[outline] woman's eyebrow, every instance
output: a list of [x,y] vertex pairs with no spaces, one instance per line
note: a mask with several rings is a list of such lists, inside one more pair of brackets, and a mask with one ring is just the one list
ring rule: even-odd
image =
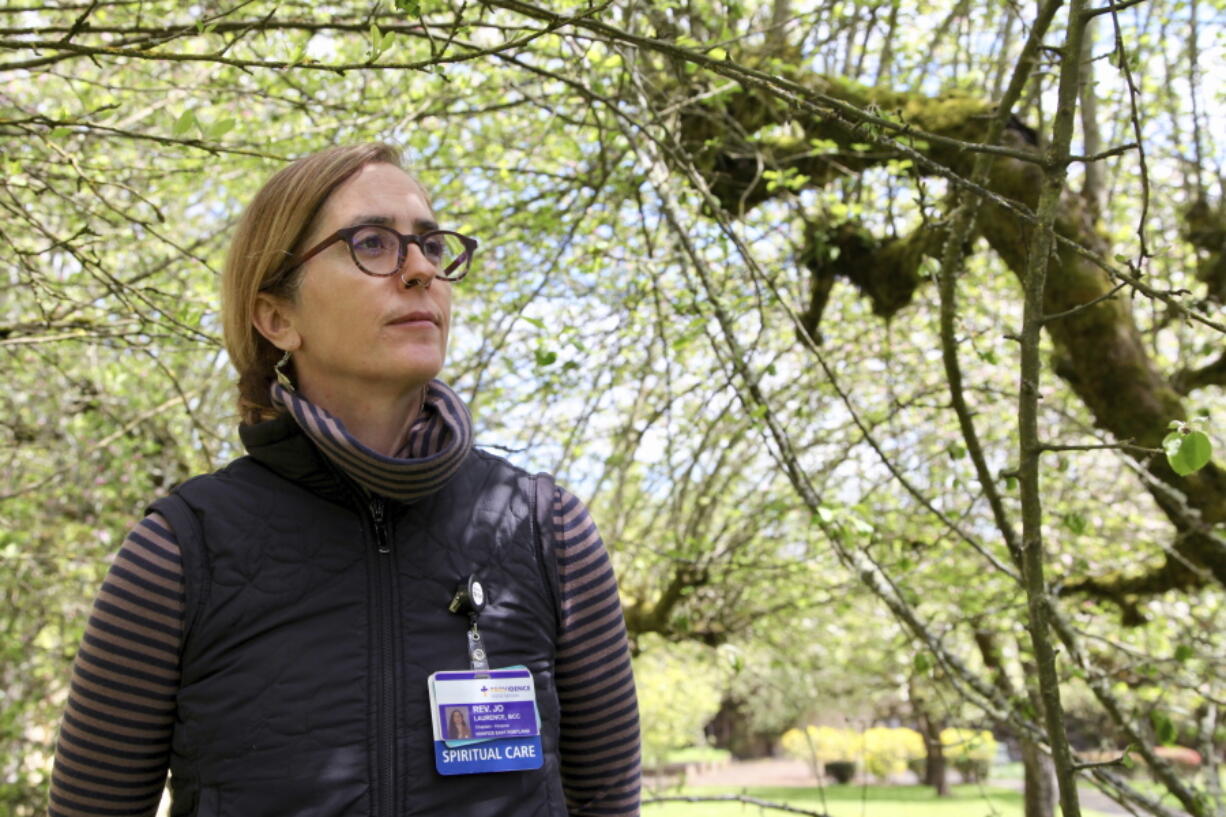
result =
[[[391,226],[395,225],[395,218],[382,214],[365,214],[354,217],[345,226],[352,227],[362,225]],[[412,221],[414,232],[427,232],[438,229],[438,223],[431,219],[418,218]]]
[[364,225],[391,226],[394,222],[394,218],[386,215],[364,214],[353,217],[345,226],[346,228]]

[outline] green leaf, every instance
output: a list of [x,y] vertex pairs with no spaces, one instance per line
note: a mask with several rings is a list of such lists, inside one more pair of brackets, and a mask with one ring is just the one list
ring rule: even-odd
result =
[[215,140],[219,139],[235,127],[236,123],[235,119],[231,118],[227,118],[214,123],[209,127],[208,132],[209,138]]
[[1179,476],[1186,476],[1198,470],[1208,463],[1212,455],[1212,446],[1208,436],[1198,430],[1185,433],[1173,431],[1163,439],[1162,446],[1170,466]]
[[369,29],[369,34],[371,50],[369,59],[373,61],[386,49],[383,43],[383,34],[375,23],[371,22]]
[[397,10],[405,13],[410,16],[419,17],[421,14],[421,5],[420,0],[395,0],[394,5]]
[[1176,471],[1182,475],[1194,472],[1204,467],[1210,461],[1212,454],[1212,445],[1207,435],[1200,431],[1192,431],[1185,436],[1179,448],[1179,459],[1188,470],[1184,472],[1180,472],[1178,467],[1174,466]]
[[53,129],[48,135],[51,140],[60,141],[71,134],[71,129],[61,126]]
[[176,136],[183,136],[196,125],[196,118],[193,110],[189,109],[183,112],[177,119],[172,127],[172,133]]
[[1170,745],[1174,743],[1178,737],[1178,729],[1166,713],[1156,711],[1151,713],[1151,719],[1158,741],[1164,745]]
[[1063,520],[1066,528],[1076,535],[1083,534],[1087,528],[1087,523],[1084,517],[1077,513],[1071,513],[1064,516]]
[[874,530],[873,526],[868,522],[857,515],[851,514],[848,518],[848,523],[855,532],[862,534],[872,534]]
[[914,656],[913,663],[913,668],[917,674],[926,674],[931,668],[931,661],[929,657],[926,653],[918,653]]
[[293,68],[303,63],[307,54],[307,42],[302,42],[295,50],[288,60],[287,68]]
[[1195,652],[1193,648],[1186,644],[1179,644],[1174,651],[1174,659],[1179,662],[1185,662],[1194,656]]
[[535,362],[540,367],[546,367],[551,365],[557,361],[558,356],[556,352],[550,350],[538,349],[535,352]]
[[529,317],[525,315],[526,316],[521,316],[523,320],[539,329],[544,329],[545,325],[544,321],[536,318]]

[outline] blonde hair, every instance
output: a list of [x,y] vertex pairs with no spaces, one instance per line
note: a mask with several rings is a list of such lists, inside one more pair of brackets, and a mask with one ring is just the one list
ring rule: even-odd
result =
[[232,238],[222,277],[222,314],[225,345],[238,374],[238,406],[242,424],[252,424],[276,417],[279,412],[272,407],[269,391],[276,364],[283,354],[256,329],[251,318],[260,292],[292,298],[300,280],[300,270],[284,266],[311,232],[325,201],[337,187],[365,165],[380,163],[401,167],[399,151],[385,143],[366,143],[357,145],[333,147],[299,159],[279,171],[268,180],[244,211]]

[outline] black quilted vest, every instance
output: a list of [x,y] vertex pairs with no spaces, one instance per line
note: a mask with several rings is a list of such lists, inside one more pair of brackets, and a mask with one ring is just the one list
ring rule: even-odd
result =
[[[475,450],[441,491],[408,505],[366,495],[322,456],[289,417],[242,429],[249,455],[210,475],[191,480],[151,507],[169,520],[182,549],[187,591],[187,614],[171,759],[172,814],[202,817],[395,817],[409,815],[566,817],[558,759],[559,706],[554,681],[558,589],[549,522],[553,482],[533,477],[498,458]],[[446,610],[454,588],[469,573],[481,578],[489,598],[479,624],[492,667],[526,665],[534,674],[545,761],[540,770],[445,777],[435,771],[426,676],[437,670],[468,668],[465,619]]]

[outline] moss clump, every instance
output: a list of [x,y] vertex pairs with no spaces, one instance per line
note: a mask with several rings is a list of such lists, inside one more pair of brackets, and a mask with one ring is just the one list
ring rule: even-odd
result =
[[939,97],[930,98],[911,95],[907,100],[902,111],[904,120],[914,123],[925,130],[936,133],[941,133],[964,130],[969,124],[977,129],[984,126],[979,120],[991,113],[993,106],[981,98],[969,96],[959,91],[953,91]]
[[978,129],[983,126],[977,120],[991,113],[994,107],[990,102],[960,90],[951,90],[934,97],[912,92],[902,92],[886,87],[873,87],[840,77],[828,77],[823,80],[823,91],[831,96],[863,109],[875,108],[887,115],[926,131],[943,134],[965,131],[968,126]]

